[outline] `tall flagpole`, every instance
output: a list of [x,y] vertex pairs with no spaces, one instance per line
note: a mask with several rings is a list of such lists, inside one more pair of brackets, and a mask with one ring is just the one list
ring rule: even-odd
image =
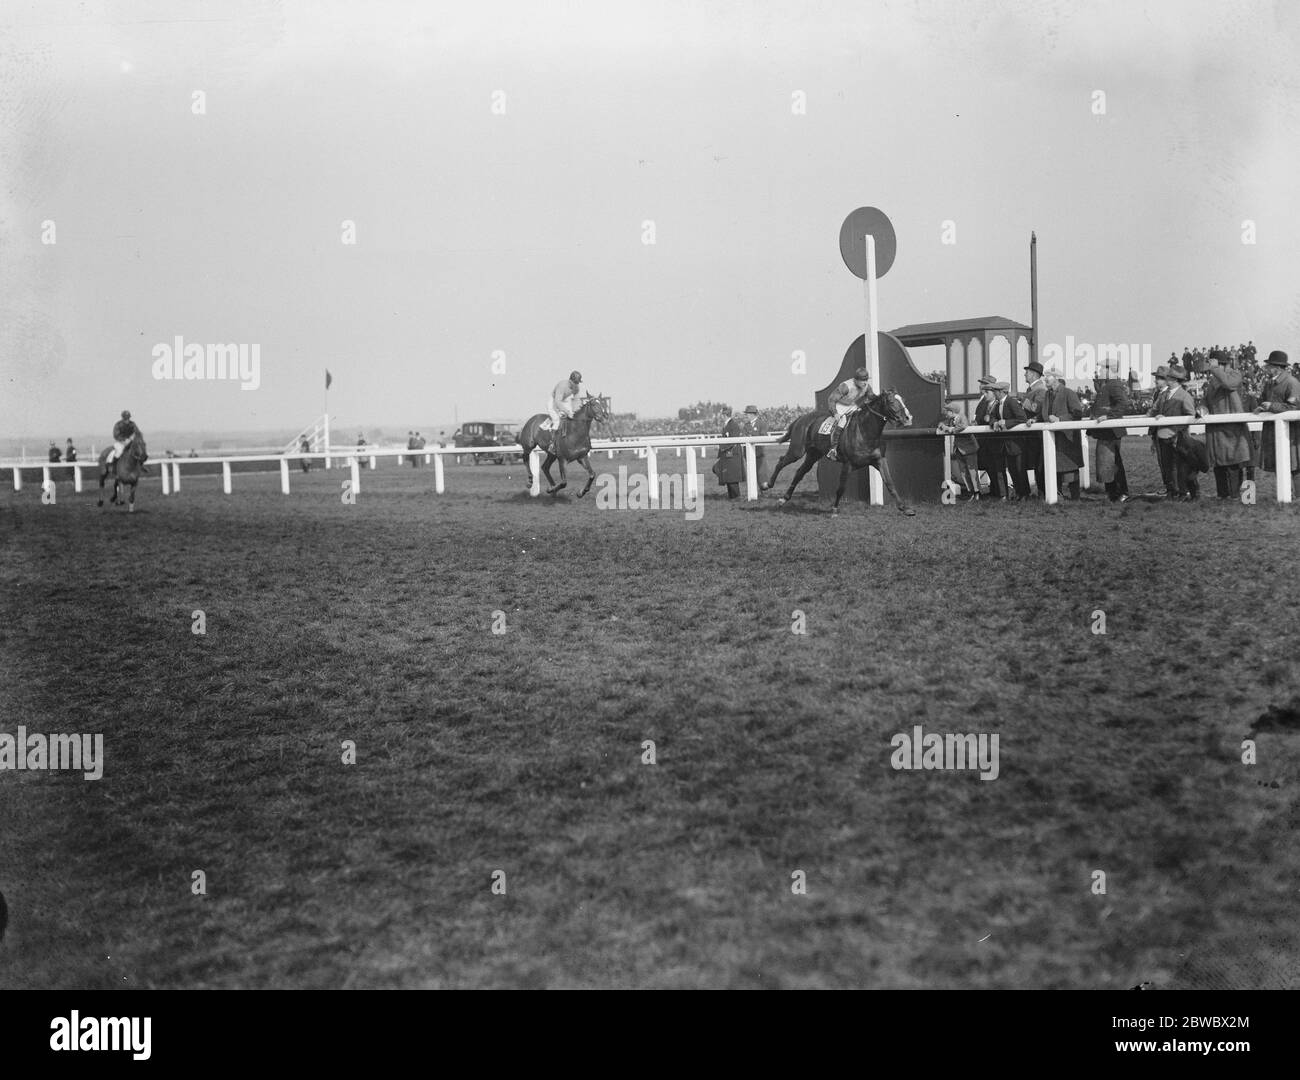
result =
[[1036,234],[1031,231],[1030,259],[1031,281],[1031,342],[1030,359],[1041,363],[1038,350],[1039,336],[1037,273],[1036,242]]
[[324,423],[324,434],[325,468],[328,469],[331,467],[330,453],[330,427],[328,407],[328,394],[330,379],[328,369],[326,369],[326,381],[324,393],[324,411],[323,415]]

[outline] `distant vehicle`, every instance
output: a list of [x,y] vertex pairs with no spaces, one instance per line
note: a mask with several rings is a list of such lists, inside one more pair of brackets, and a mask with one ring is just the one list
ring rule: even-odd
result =
[[453,436],[453,445],[458,448],[475,447],[515,447],[511,452],[503,451],[498,455],[476,454],[471,456],[472,462],[477,465],[483,460],[490,460],[499,465],[503,464],[512,459],[522,461],[523,457],[518,446],[516,433],[506,425],[487,421],[465,423]]

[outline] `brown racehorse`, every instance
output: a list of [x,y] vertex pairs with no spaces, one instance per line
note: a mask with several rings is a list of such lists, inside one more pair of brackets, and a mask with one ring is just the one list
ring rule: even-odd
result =
[[119,457],[111,465],[106,461],[112,447],[106,447],[98,456],[100,472],[99,482],[100,486],[99,507],[103,506],[104,485],[109,475],[113,474],[114,484],[111,502],[117,504],[123,484],[129,488],[128,510],[133,512],[136,486],[144,470],[144,463],[147,459],[147,448],[142,436],[137,433]]
[[[889,422],[910,427],[913,419],[901,397],[891,388],[867,400],[838,433],[837,452],[841,467],[832,513],[836,515],[850,472],[869,466],[877,468],[889,493],[902,513],[913,517],[915,512],[902,501],[895,487],[886,461],[883,431]],[[819,430],[829,413],[813,412],[801,416],[793,422],[780,442],[789,442],[789,448],[775,467],[763,490],[771,490],[780,471],[800,458],[804,459],[786,493],[779,501],[782,506],[791,498],[798,483],[815,463],[828,453],[835,432],[823,436]]]
[[[588,396],[568,424],[563,436],[554,431],[540,428],[541,423],[549,418],[547,414],[539,413],[529,418],[519,433],[518,440],[523,449],[528,479],[527,486],[532,486],[531,453],[535,447],[546,454],[542,467],[549,486],[547,493],[553,495],[567,486],[565,463],[576,461],[588,472],[587,483],[577,497],[583,497],[594,483],[595,473],[587,459],[591,449],[590,429],[593,422],[607,422],[609,418],[599,396]],[[560,483],[556,485],[550,472],[550,465],[557,459],[560,467]]]

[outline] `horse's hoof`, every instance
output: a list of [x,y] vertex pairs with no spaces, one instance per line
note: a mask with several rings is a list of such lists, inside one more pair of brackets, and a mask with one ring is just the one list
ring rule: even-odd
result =
[[784,497],[778,498],[778,506],[784,506],[788,500]]
[[838,508],[833,508],[830,515],[834,518],[838,517]]
[[900,512],[907,516],[915,516],[916,513],[915,510],[910,507],[904,506],[899,507]]

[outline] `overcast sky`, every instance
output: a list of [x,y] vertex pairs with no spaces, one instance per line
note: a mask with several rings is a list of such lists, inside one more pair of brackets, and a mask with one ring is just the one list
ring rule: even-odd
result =
[[[107,430],[126,407],[146,430],[297,429],[322,411],[324,368],[335,376],[328,403],[342,426],[434,427],[478,417],[521,418],[540,409],[553,384],[575,367],[620,410],[662,416],[701,398],[744,404],[810,403],[864,323],[862,288],[838,256],[838,225],[855,206],[880,206],[896,224],[899,257],[879,288],[881,326],[994,314],[1029,322],[1028,238],[1039,234],[1041,342],[1146,342],[1160,358],[1187,345],[1246,341],[1300,355],[1300,68],[1300,4],[1252,2],[1083,3],[993,2],[550,3],[366,4],[3,0],[0,45],[0,436],[36,439]],[[154,347],[183,341],[259,345],[260,386],[154,378]],[[795,350],[807,354],[808,375],[790,373]]]

